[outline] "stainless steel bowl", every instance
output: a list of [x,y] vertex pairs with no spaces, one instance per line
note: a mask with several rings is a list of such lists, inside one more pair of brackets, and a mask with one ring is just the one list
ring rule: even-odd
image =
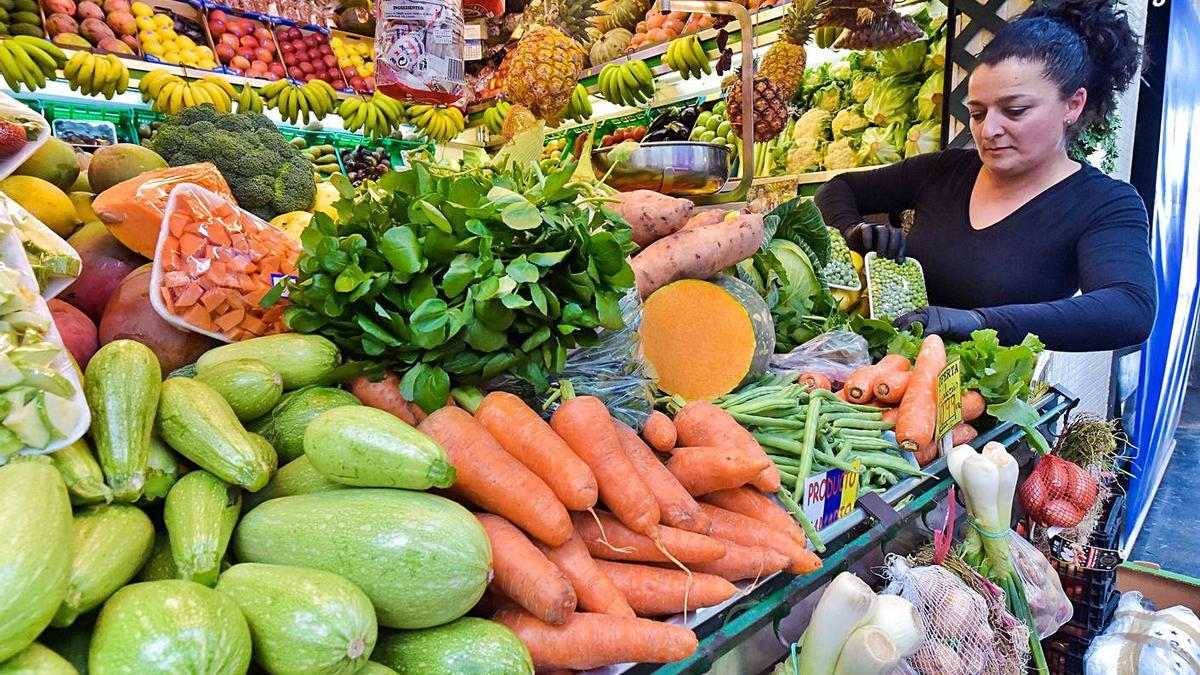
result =
[[[704,195],[716,193],[725,185],[730,175],[729,150],[726,146],[712,143],[683,141],[649,143],[641,144],[629,161],[618,164],[606,182],[611,186],[621,191],[648,189],[675,196]],[[612,147],[593,151],[593,162],[600,176],[612,166],[609,156]]]

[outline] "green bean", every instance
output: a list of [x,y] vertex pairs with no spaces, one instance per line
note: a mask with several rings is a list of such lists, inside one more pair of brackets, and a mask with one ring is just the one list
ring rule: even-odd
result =
[[846,439],[853,447],[861,449],[898,450],[898,446],[893,442],[881,438],[853,437]]
[[853,447],[847,439],[843,439],[837,452],[835,456],[841,459],[845,459],[848,454],[852,452]]
[[915,467],[903,458],[883,452],[857,452],[854,457],[865,465],[874,468],[884,468],[907,475],[915,475],[926,476],[930,475]]
[[875,467],[870,470],[873,472],[889,484],[893,485],[899,481],[899,477],[895,474],[887,469],[880,467]]
[[774,427],[790,429],[805,429],[805,423],[799,421],[788,419],[745,414],[734,412],[730,412],[731,416],[742,425],[769,427]]
[[881,413],[884,409],[872,406],[850,403],[839,398],[833,393],[826,390],[815,390],[812,394],[814,398],[819,398],[826,402],[827,405],[831,404],[835,407],[840,407],[862,412],[868,412],[872,413],[879,412]]
[[781,490],[777,495],[785,507],[800,524],[813,548],[819,553],[823,553],[826,548],[813,524],[809,521],[796,501],[792,496]]
[[894,428],[894,423],[880,420],[846,419],[841,419],[833,421],[833,427],[838,428],[866,429],[889,430]]
[[796,457],[768,454],[768,457],[778,466],[799,467],[799,461]]
[[761,445],[777,449],[796,455],[801,455],[804,451],[802,444],[792,439],[776,435],[757,432],[752,432],[752,434]]
[[835,455],[819,450],[815,452],[815,458],[829,465],[847,472],[862,473],[864,469],[855,467],[850,462],[837,458]]
[[839,436],[846,437],[863,437],[876,439],[881,438],[881,430],[856,429],[852,428],[840,427],[836,429]]
[[[818,425],[817,420],[820,413],[821,401],[818,397],[813,397],[808,404],[803,443],[800,456],[801,464],[799,474],[806,477],[812,461]],[[793,500],[800,501],[803,487],[799,481],[792,494]]]

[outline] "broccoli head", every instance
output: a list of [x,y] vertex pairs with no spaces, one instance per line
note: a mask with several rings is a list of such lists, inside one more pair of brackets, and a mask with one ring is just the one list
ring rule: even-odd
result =
[[219,112],[210,104],[190,107],[168,118],[151,139],[150,146],[172,166],[203,162],[212,162],[225,178],[240,206],[266,220],[285,212],[310,209],[315,199],[316,189],[312,164],[280,134],[271,121],[263,115],[251,112],[232,114]]

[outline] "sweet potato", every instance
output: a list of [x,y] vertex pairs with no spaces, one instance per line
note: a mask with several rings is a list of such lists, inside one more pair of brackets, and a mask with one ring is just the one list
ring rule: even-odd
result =
[[750,256],[762,245],[764,236],[763,217],[758,214],[741,214],[732,218],[713,224],[680,231],[654,242],[633,258],[632,263],[639,293],[643,299],[663,286],[677,280],[685,278],[706,279]]
[[650,190],[638,190],[614,195],[622,201],[611,206],[631,225],[633,241],[643,248],[661,238],[676,232],[686,224],[693,206],[689,200],[670,197]]
[[706,211],[702,211],[691,216],[681,230],[688,230],[706,226],[718,223],[724,220],[728,211],[717,209],[711,209]]
[[64,345],[75,359],[81,371],[85,369],[90,358],[99,349],[97,329],[91,319],[76,307],[57,299],[50,299],[47,304]]

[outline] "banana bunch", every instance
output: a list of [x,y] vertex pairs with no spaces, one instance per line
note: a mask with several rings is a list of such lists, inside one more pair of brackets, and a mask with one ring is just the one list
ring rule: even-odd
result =
[[189,107],[204,104],[212,104],[218,111],[226,113],[232,112],[233,101],[238,95],[236,88],[228,82],[216,76],[207,76],[197,81],[187,81],[162,69],[149,72],[139,81],[139,88],[143,101],[148,102],[153,101],[151,109],[166,115],[175,114]]
[[337,92],[326,81],[314,79],[303,85],[297,85],[287,80],[280,79],[263,87],[260,93],[267,106],[276,109],[284,119],[293,125],[302,120],[306,125],[311,119],[320,120],[332,112],[338,104]]
[[712,73],[713,69],[706,53],[697,35],[690,35],[685,37],[677,38],[670,43],[663,58],[665,63],[673,70],[679,73],[683,79],[698,78]]
[[[56,45],[42,38],[24,35],[0,39],[0,72],[11,91],[18,92],[22,84],[30,91],[45,87],[48,79],[53,79],[57,70],[64,68],[67,62],[66,54]],[[128,79],[128,72],[122,67],[126,74],[126,83]]]
[[629,106],[643,105],[653,98],[655,91],[653,76],[648,66],[642,61],[636,60],[618,64],[609,64],[603,67],[598,78],[600,94],[611,103]]
[[262,114],[264,107],[264,103],[257,91],[247,83],[243,85],[240,94],[237,98],[237,112],[240,113],[250,111]]
[[502,130],[504,121],[508,114],[511,104],[506,101],[501,100],[486,110],[483,115],[483,124],[490,134],[495,135],[500,134]]
[[106,99],[112,99],[114,95],[123,93],[127,90],[130,76],[128,69],[118,58],[111,54],[101,55],[85,51],[77,51],[65,64],[63,71],[71,89],[89,96],[104,95]]
[[565,118],[581,123],[586,121],[593,115],[593,109],[586,88],[581,84],[577,84],[564,115]]
[[387,136],[405,121],[406,113],[404,105],[395,99],[377,92],[369,99],[354,97],[343,99],[337,113],[342,117],[344,127],[349,131],[356,132],[362,129],[368,136],[375,137]]
[[409,110],[410,120],[423,135],[437,142],[446,142],[458,136],[463,130],[465,126],[465,120],[460,110],[453,107],[442,108],[426,105],[414,105]]

